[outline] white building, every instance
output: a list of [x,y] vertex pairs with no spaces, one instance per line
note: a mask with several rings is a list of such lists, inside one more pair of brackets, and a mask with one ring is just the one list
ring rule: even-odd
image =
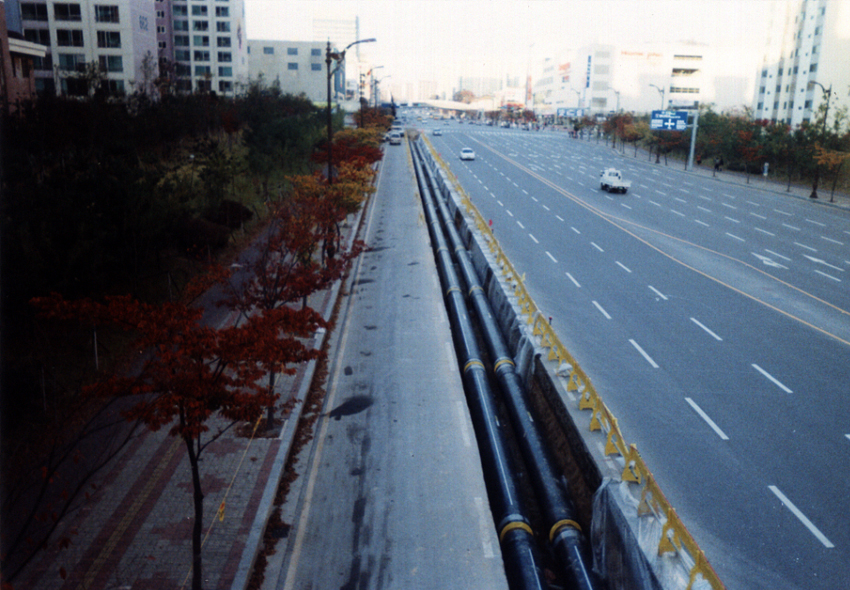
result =
[[[89,85],[83,75],[88,64],[97,64],[106,75],[105,89],[112,94],[130,93],[155,77],[157,51],[154,6],[149,0],[104,0],[96,2],[89,0],[20,1],[21,23],[25,39],[49,47],[47,54],[34,64],[37,91],[71,95],[87,95],[90,91]],[[146,55],[154,68],[144,72],[143,65]]]
[[824,90],[832,89],[831,105],[835,105],[838,98],[844,96],[850,80],[850,2],[819,0],[788,0],[775,5],[775,10],[769,16],[769,34],[754,94],[753,109],[755,118],[782,122],[795,126],[814,119],[819,107],[826,98]]
[[225,95],[233,95],[248,78],[248,45],[245,36],[245,8],[242,0],[156,0],[156,21],[159,58],[163,64],[173,63],[177,92],[212,91]]
[[[282,41],[248,40],[249,60],[249,74],[251,79],[255,79],[262,75],[266,85],[278,84],[284,93],[296,95],[304,94],[315,103],[327,103],[327,68],[325,59],[327,42],[306,42]],[[333,77],[331,93],[334,98],[344,89],[344,77],[341,71]],[[336,62],[332,62],[331,67],[336,68]]]

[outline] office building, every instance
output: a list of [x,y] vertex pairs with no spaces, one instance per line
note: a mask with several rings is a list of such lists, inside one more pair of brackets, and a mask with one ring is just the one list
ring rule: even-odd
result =
[[[303,94],[313,102],[320,103],[327,103],[327,67],[325,62],[327,42],[304,42],[248,40],[249,62],[249,75],[252,80],[262,76],[265,84],[269,86],[278,85],[284,93],[296,95]],[[331,89],[333,100],[338,100],[345,87],[344,72],[339,71],[333,76]],[[336,67],[336,62],[332,62],[332,72]]]

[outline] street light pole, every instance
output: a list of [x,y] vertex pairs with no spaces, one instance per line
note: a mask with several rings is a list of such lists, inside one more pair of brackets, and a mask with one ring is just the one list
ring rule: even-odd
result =
[[[342,65],[344,61],[346,51],[354,45],[367,42],[376,42],[374,37],[369,39],[357,40],[348,45],[345,49],[340,52],[331,52],[331,45],[329,39],[327,43],[326,54],[327,76],[327,106],[326,110],[327,132],[327,169],[328,184],[333,184],[332,165],[332,116],[331,109],[332,105],[331,94],[331,77]],[[338,66],[332,73],[331,68],[332,61],[338,61]]]
[[[827,89],[821,84],[815,81],[809,81],[808,86],[816,85],[819,86],[826,97],[826,104],[821,129],[821,140],[823,144],[825,144],[826,136],[826,129],[829,106],[832,90],[832,85]],[[816,165],[815,174],[812,191],[810,195],[810,199],[818,199],[817,190],[819,182],[820,169],[820,165]]]

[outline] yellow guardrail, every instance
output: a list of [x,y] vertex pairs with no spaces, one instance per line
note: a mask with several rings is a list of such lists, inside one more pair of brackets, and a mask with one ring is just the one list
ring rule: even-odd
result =
[[623,480],[641,486],[641,497],[638,507],[638,517],[650,514],[663,521],[661,536],[657,550],[659,556],[668,552],[681,554],[684,550],[693,561],[686,590],[691,590],[699,577],[708,582],[713,590],[726,590],[724,586],[696,542],[664,495],[634,444],[628,444],[623,436],[616,419],[596,391],[591,381],[562,343],[546,317],[539,310],[524,285],[524,277],[516,271],[499,245],[491,228],[474,205],[446,163],[431,145],[427,137],[423,136],[432,156],[445,172],[463,207],[486,243],[505,280],[512,288],[521,312],[532,326],[532,334],[539,338],[541,347],[549,348],[548,361],[558,361],[559,370],[565,363],[569,368],[567,390],[578,394],[578,409],[591,411],[589,431],[602,431],[606,436],[605,455],[621,455],[625,463],[621,476]]

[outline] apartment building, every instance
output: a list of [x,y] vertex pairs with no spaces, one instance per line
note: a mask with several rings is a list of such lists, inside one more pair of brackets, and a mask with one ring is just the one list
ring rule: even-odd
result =
[[7,23],[4,0],[0,0],[0,58],[2,58],[2,67],[0,71],[0,105],[5,113],[15,112],[19,104],[36,98],[33,64],[34,59],[44,58],[46,52],[46,47],[24,40],[17,26],[8,27]]
[[72,96],[89,95],[92,91],[93,74],[99,70],[105,78],[102,89],[111,94],[130,93],[153,81],[156,75],[157,46],[153,3],[148,0],[23,0],[19,6],[24,39],[48,47],[45,56],[34,60],[36,91]]
[[[267,85],[277,84],[283,92],[296,95],[303,94],[315,103],[327,103],[327,66],[325,61],[327,42],[309,42],[249,40],[248,45],[250,79],[256,79],[261,75]],[[341,69],[333,75],[331,93],[335,100],[339,98],[345,87],[345,74]],[[336,69],[337,63],[333,62],[331,68]],[[332,50],[337,51],[333,45]]]
[[174,79],[176,92],[207,92],[212,91],[228,96],[235,94],[240,86],[248,81],[249,72],[248,55],[248,44],[245,34],[245,9],[243,0],[155,0],[158,57],[162,70]]
[[820,106],[826,100],[827,92],[831,89],[831,105],[840,96],[844,96],[850,83],[850,68],[847,63],[850,52],[850,2],[834,2],[826,0],[789,0],[774,4],[774,10],[769,13],[769,33],[756,85],[753,109],[755,118],[781,122],[794,126],[814,120]]

